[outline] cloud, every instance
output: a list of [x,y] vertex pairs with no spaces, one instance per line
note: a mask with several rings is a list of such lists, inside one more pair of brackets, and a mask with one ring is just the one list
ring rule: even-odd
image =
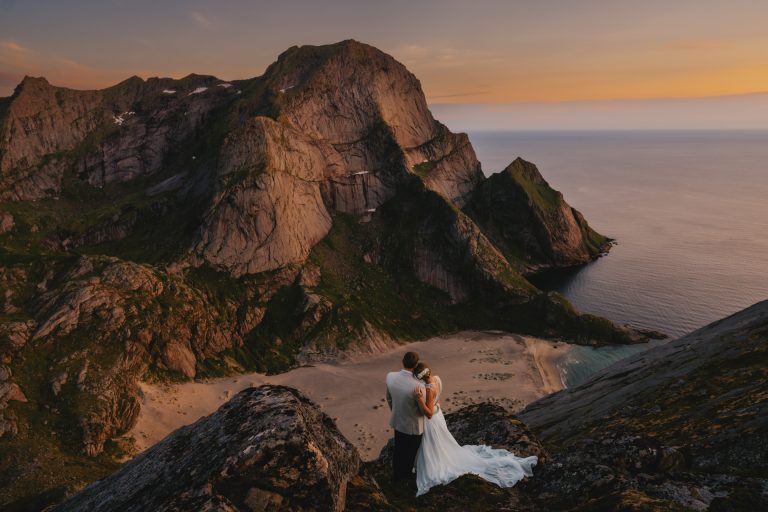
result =
[[0,42],[0,47],[10,50],[14,52],[23,53],[30,53],[34,51],[22,46],[12,40],[7,40],[9,41],[4,41]]
[[200,13],[192,10],[189,14],[195,22],[195,23],[204,28],[211,28],[212,24],[210,19],[204,15]]
[[24,47],[12,40],[0,41],[0,66],[4,67],[6,72],[13,70],[17,73],[25,74],[30,67],[31,61],[39,57],[33,50]]

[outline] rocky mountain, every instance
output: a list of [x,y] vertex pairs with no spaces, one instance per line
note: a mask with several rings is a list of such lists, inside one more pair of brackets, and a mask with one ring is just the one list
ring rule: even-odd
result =
[[516,263],[523,272],[547,268],[577,265],[603,254],[609,250],[611,240],[592,230],[582,215],[566,203],[561,193],[551,188],[534,164],[518,158],[503,171],[491,176],[477,186],[467,211],[484,230],[495,244],[502,250],[509,261]]
[[579,343],[632,342],[634,333],[595,316],[579,314],[562,296],[540,292],[523,277],[536,268],[586,263],[606,248],[607,239],[593,231],[531,165],[518,160],[502,173],[485,178],[466,134],[453,134],[431,116],[418,80],[391,56],[352,40],[332,45],[293,47],[280,55],[261,77],[230,82],[194,74],[179,80],[134,77],[103,91],[78,91],[52,86],[45,79],[26,77],[11,97],[0,100],[0,446],[0,481],[16,485],[0,485],[0,505],[26,495],[60,492],[106,474],[127,451],[117,438],[134,423],[139,407],[137,381],[201,378],[253,370],[278,372],[303,363],[384,349],[397,342],[467,328],[492,328],[557,337]]
[[768,351],[768,305],[768,300],[695,332],[611,366],[581,386],[556,393],[529,405],[517,418],[498,405],[486,403],[469,406],[446,416],[447,425],[460,444],[484,444],[507,449],[518,455],[540,457],[533,476],[510,489],[501,489],[469,474],[420,498],[391,481],[391,440],[375,462],[362,463],[355,448],[338,432],[333,421],[295,390],[275,385],[243,390],[213,414],[175,432],[107,478],[94,483],[56,507],[55,511],[106,510],[343,510],[464,511],[468,510],[565,511],[756,511],[768,507],[768,391],[765,356]]

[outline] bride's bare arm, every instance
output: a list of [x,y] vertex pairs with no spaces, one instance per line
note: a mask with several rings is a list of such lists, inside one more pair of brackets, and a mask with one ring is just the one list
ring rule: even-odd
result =
[[424,397],[422,389],[419,387],[417,387],[415,392],[417,401],[422,411],[430,420],[434,412],[434,403],[435,393],[431,387],[426,389],[426,401]]

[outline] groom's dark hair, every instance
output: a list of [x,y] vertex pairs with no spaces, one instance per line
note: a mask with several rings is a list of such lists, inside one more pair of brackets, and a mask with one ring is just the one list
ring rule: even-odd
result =
[[405,353],[402,361],[404,369],[413,369],[417,364],[419,360],[419,355],[415,352],[409,352],[411,351]]

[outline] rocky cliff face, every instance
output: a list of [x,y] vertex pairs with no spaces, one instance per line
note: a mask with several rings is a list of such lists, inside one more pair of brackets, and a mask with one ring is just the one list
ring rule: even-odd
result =
[[312,247],[329,232],[332,221],[321,196],[321,181],[342,167],[339,155],[326,142],[313,140],[290,128],[265,117],[256,117],[246,123],[244,127],[227,137],[222,148],[219,182],[221,186],[206,214],[197,251],[205,262],[227,270],[236,276],[273,270],[294,263],[301,263],[306,259]]
[[97,112],[96,107],[102,100],[102,91],[74,91],[53,87],[43,78],[26,77],[17,88],[0,124],[0,145],[2,149],[0,156],[0,177],[2,181],[2,199],[35,199],[58,193],[64,165],[55,155],[59,152],[72,150],[105,119],[106,112]]
[[[369,46],[348,42],[338,47],[296,48],[286,51],[263,77],[266,100],[277,114],[275,121],[265,116],[255,117],[225,139],[218,163],[219,192],[212,201],[196,251],[207,263],[227,269],[236,275],[261,272],[304,261],[312,247],[327,234],[331,224],[329,210],[355,214],[370,214],[399,191],[419,165],[431,167],[423,182],[453,204],[463,207],[475,186],[484,178],[466,135],[454,135],[431,117],[417,79],[395,60]],[[236,234],[231,228],[234,222],[240,226]]]
[[[102,91],[72,91],[29,77],[0,106],[0,361],[3,379],[0,474],[14,476],[19,484],[0,488],[0,504],[35,490],[60,489],[104,474],[124,450],[115,439],[133,423],[138,410],[137,379],[188,379],[256,370],[276,373],[301,363],[383,350],[398,342],[460,329],[493,328],[555,336],[581,343],[630,342],[630,334],[605,320],[576,312],[561,296],[542,294],[520,274],[539,264],[561,265],[588,260],[599,237],[530,167],[518,164],[486,181],[466,135],[453,133],[432,118],[417,79],[390,56],[353,40],[331,46],[290,48],[260,77],[230,83],[194,74],[179,80],[135,77]],[[63,465],[79,468],[64,474],[53,469]],[[555,196],[546,205],[537,198]]]
[[610,246],[610,240],[591,229],[582,215],[566,203],[561,193],[551,188],[534,164],[518,158],[503,171],[492,175],[475,189],[472,200],[466,209],[470,216],[488,232],[489,236],[505,254],[525,271],[538,270],[543,268],[575,265],[585,263],[606,252]]
[[[281,93],[281,114],[294,126],[313,137],[326,140],[342,154],[348,176],[360,172],[372,174],[373,181],[388,181],[384,175],[393,173],[388,149],[394,149],[401,166],[412,171],[420,165],[430,167],[426,184],[459,206],[463,206],[472,190],[484,177],[466,135],[455,135],[433,119],[418,81],[406,68],[392,58],[367,45],[348,42],[342,52],[332,51],[327,47],[313,48],[293,48],[284,53],[267,74]],[[370,144],[377,138],[389,139],[390,144]],[[381,203],[374,200],[364,206],[374,209]],[[383,200],[388,198],[385,192],[379,194]],[[364,62],[376,64],[360,66]]]

